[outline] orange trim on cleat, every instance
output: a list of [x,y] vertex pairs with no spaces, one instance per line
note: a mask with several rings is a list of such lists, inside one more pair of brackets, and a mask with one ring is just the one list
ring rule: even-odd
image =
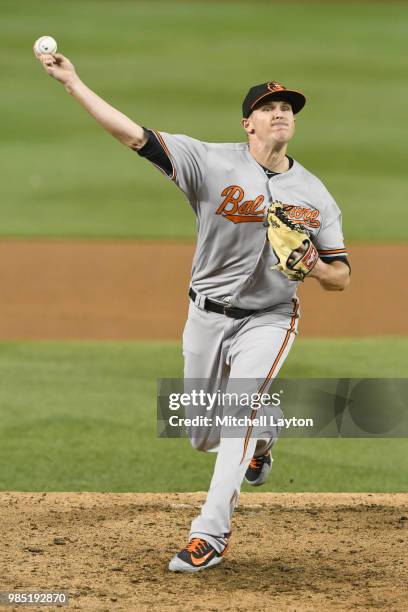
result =
[[203,569],[208,568],[221,562],[223,557],[225,554],[228,546],[227,545],[221,553],[217,552],[212,545],[202,538],[193,538],[183,550],[173,557],[169,564],[169,571],[190,572],[195,572]]

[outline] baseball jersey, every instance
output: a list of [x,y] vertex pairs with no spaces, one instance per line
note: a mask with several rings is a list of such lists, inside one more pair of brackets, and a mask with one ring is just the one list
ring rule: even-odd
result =
[[278,261],[267,239],[265,224],[267,209],[272,202],[281,201],[290,219],[306,227],[322,259],[327,262],[347,256],[344,244],[339,207],[322,182],[295,160],[287,172],[267,175],[264,169],[250,153],[248,143],[207,143],[184,135],[172,134],[150,130],[148,143],[137,152],[148,159],[177,185],[187,198],[196,216],[197,244],[192,267],[192,288],[214,300],[225,300],[236,307],[254,310],[266,309],[291,304],[298,285],[279,271],[270,269]]

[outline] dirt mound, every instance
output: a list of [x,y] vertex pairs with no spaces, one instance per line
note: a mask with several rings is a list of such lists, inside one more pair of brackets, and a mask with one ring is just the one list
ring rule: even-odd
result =
[[0,511],[3,524],[0,569],[0,591],[24,591],[67,590],[70,596],[70,609],[118,611],[147,610],[241,610],[262,609],[295,610],[406,609],[408,564],[408,494],[242,494],[234,519],[230,551],[220,566],[192,575],[173,574],[167,571],[168,560],[185,542],[190,521],[197,512],[204,498],[204,494],[0,493]]

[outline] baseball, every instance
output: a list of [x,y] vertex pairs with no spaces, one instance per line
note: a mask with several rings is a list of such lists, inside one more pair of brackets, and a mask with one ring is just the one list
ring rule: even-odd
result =
[[57,52],[57,43],[55,39],[50,36],[42,36],[35,42],[34,49],[36,53],[43,54],[51,54]]

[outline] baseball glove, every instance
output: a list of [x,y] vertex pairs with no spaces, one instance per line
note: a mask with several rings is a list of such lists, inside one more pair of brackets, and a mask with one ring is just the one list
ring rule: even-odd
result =
[[304,227],[289,220],[281,202],[274,202],[269,208],[267,214],[267,235],[272,248],[279,261],[280,262],[270,269],[278,269],[292,281],[303,281],[306,276],[310,273],[316,264],[318,259],[318,253],[310,238],[310,234]]

